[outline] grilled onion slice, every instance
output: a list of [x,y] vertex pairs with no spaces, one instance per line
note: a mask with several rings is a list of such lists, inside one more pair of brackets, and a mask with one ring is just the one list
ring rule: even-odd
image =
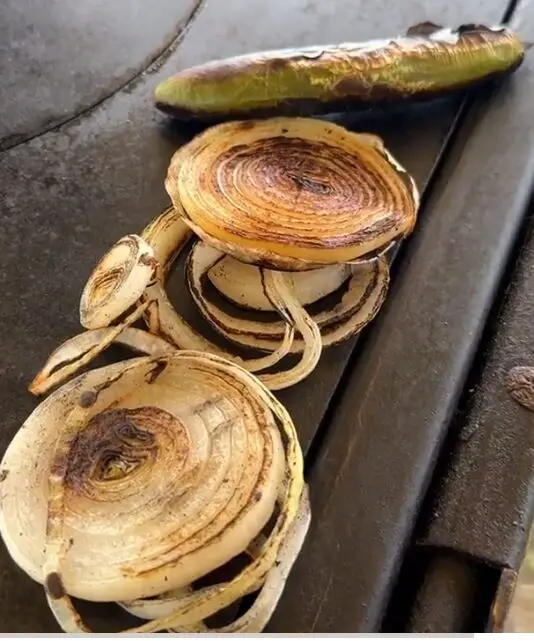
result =
[[414,181],[386,149],[381,139],[374,135],[353,133],[338,125],[314,119],[300,118],[274,118],[267,120],[238,121],[212,126],[182,147],[171,161],[164,184],[176,210],[199,237],[211,245],[241,260],[274,269],[299,270],[371,256],[392,241],[402,239],[414,229],[419,199]]
[[[256,358],[244,359],[220,347],[200,334],[188,324],[172,305],[165,290],[165,280],[172,264],[184,247],[187,237],[184,231],[184,223],[177,213],[168,211],[155,220],[142,232],[141,237],[153,247],[158,263],[154,279],[146,289],[141,299],[146,306],[145,320],[151,333],[161,336],[179,348],[203,351],[220,355],[247,368],[250,372],[257,372],[260,379],[272,390],[282,389],[296,384],[305,378],[316,366],[322,350],[320,331],[316,323],[309,315],[293,292],[293,282],[289,273],[264,270],[264,290],[274,308],[278,311],[284,322],[281,340],[266,356]],[[259,373],[278,364],[291,350],[296,331],[303,337],[302,358],[295,366],[273,373]],[[208,260],[218,261],[220,253],[210,246]]]
[[[200,242],[195,244],[188,257],[186,274],[190,291],[201,313],[215,329],[227,339],[241,346],[270,351],[278,349],[284,337],[285,322],[262,317],[268,314],[257,314],[255,319],[240,317],[239,307],[260,312],[274,311],[274,307],[265,293],[264,276],[266,270],[236,260]],[[293,283],[293,290],[301,305],[310,305],[330,296],[330,304],[316,313],[309,312],[320,330],[323,347],[337,343],[357,333],[375,317],[385,299],[389,282],[389,268],[385,257],[356,265],[336,265],[303,272],[294,272],[289,275]],[[206,293],[208,279],[219,293],[234,304],[228,309],[224,309]],[[300,335],[292,341],[290,353],[301,353],[305,346]],[[331,295],[338,292],[337,298]]]
[[14,561],[31,577],[44,585],[51,609],[65,632],[89,631],[75,611],[70,596],[95,601],[130,601],[156,596],[170,590],[187,590],[191,583],[246,550],[260,534],[278,506],[275,524],[265,540],[259,545],[251,562],[236,577],[211,588],[192,592],[166,615],[132,630],[139,632],[194,626],[265,583],[288,542],[295,554],[295,540],[291,545],[291,529],[308,509],[302,502],[304,485],[301,449],[290,416],[259,381],[243,369],[214,355],[186,351],[163,357],[144,357],[93,370],[58,389],[37,407],[10,443],[1,463],[0,533]]

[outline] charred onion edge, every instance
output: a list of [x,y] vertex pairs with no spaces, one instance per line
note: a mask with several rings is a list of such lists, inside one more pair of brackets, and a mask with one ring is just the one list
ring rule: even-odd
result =
[[44,394],[72,376],[83,367],[87,365],[112,344],[118,342],[143,352],[148,349],[157,350],[162,348],[164,341],[157,337],[152,342],[146,337],[131,332],[125,333],[129,326],[141,318],[151,303],[145,302],[140,305],[126,317],[124,321],[115,326],[86,332],[69,339],[62,344],[50,355],[42,369],[38,373],[30,384],[28,390],[33,394],[37,396]]

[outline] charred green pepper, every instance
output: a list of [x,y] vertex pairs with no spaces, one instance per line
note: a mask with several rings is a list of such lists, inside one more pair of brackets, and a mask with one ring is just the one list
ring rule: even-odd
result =
[[411,27],[402,38],[296,49],[286,49],[254,53],[211,62],[187,69],[164,81],[157,88],[155,94],[156,106],[177,118],[207,120],[278,115],[311,115],[338,111],[361,105],[369,105],[399,100],[427,99],[465,88],[479,82],[511,73],[521,64],[525,54],[525,46],[518,36],[504,26],[494,27],[470,24],[453,30],[426,22]]

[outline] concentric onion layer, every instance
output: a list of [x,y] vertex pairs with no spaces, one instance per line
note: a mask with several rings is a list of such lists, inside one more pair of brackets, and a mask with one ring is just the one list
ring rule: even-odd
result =
[[[270,351],[278,349],[285,333],[285,324],[283,320],[272,320],[262,312],[273,311],[274,307],[265,291],[265,270],[236,260],[229,256],[221,254],[201,241],[195,244],[188,257],[186,273],[190,292],[203,316],[217,331],[229,340],[241,346]],[[355,265],[336,265],[290,274],[295,295],[301,305],[309,305],[323,300],[323,310],[310,315],[321,331],[321,340],[324,347],[340,342],[357,333],[375,317],[385,299],[389,283],[389,268],[387,259],[382,258]],[[222,297],[230,301],[235,307],[222,306],[220,301],[213,297],[206,286],[208,279]],[[291,353],[301,353],[306,345],[298,335],[291,345]],[[251,309],[260,312],[255,318],[243,318],[239,308]],[[328,295],[330,304],[325,304]]]
[[[142,358],[94,370],[57,390],[34,411],[10,443],[0,467],[3,481],[1,491],[0,532],[14,561],[35,580],[41,582],[49,511],[47,480],[53,470],[63,469],[63,512],[52,516],[63,520],[63,538],[66,552],[59,568],[67,594],[94,601],[133,600],[185,586],[242,552],[259,533],[271,515],[284,477],[285,459],[280,433],[269,405],[255,393],[256,382],[251,375],[216,357],[183,351],[166,358]],[[70,414],[85,407],[84,425],[71,442],[63,460],[54,460],[54,445]]]
[[[155,277],[142,296],[142,305],[146,305],[145,320],[150,332],[163,337],[178,348],[202,351],[222,356],[252,372],[259,372],[277,364],[290,352],[296,330],[303,335],[302,359],[294,367],[272,374],[259,374],[259,378],[271,390],[281,389],[295,384],[302,380],[315,368],[321,353],[321,339],[319,329],[295,297],[289,273],[268,272],[264,278],[264,290],[272,305],[285,320],[282,338],[269,354],[258,358],[244,359],[223,349],[197,332],[173,307],[165,291],[165,279],[173,262],[184,247],[187,236],[184,232],[184,223],[175,211],[168,210],[154,220],[142,233],[142,238],[151,243],[158,261]],[[207,262],[217,259],[220,252],[212,247],[205,246],[208,250]]]
[[[259,591],[250,608],[236,619],[227,625],[214,629],[201,622],[187,626],[173,628],[172,631],[178,632],[257,633],[262,631],[272,615],[281,596],[288,576],[302,546],[310,524],[311,516],[307,485],[301,495],[298,511],[286,537],[280,547],[276,562],[261,581],[251,588],[250,592]],[[126,604],[120,603],[121,607],[138,617],[150,620],[169,615],[178,608],[183,607],[196,596],[192,589],[179,589],[152,599],[140,600]],[[264,537],[259,537],[247,551],[252,558],[260,553],[265,542]],[[216,590],[218,586],[211,586],[201,589],[207,592]]]
[[[261,268],[237,260],[228,255],[223,255],[217,263],[210,268],[206,275],[210,282],[221,295],[240,308],[258,311],[275,311],[273,304],[265,294]],[[296,297],[302,305],[309,305],[336,291],[351,276],[351,264],[334,264],[322,268],[290,273]],[[189,255],[187,263],[187,273],[191,286],[193,281],[197,281],[203,262],[203,254],[207,253],[207,245],[202,242],[196,242]]]
[[136,303],[153,276],[157,263],[151,246],[139,236],[133,234],[121,238],[102,258],[92,272],[86,284],[80,300],[80,320],[82,325],[88,329],[97,329],[107,326]]
[[170,164],[165,185],[176,209],[200,237],[243,261],[290,270],[306,269],[315,264],[347,262],[378,250],[391,241],[408,235],[415,225],[418,202],[418,194],[413,180],[386,150],[381,140],[374,135],[353,133],[338,125],[313,119],[299,118],[275,118],[264,121],[229,122],[212,127],[196,137],[177,153]]

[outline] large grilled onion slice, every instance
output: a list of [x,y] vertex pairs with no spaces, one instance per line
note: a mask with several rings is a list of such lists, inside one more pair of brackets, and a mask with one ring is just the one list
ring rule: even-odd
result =
[[[142,357],[90,371],[59,388],[38,406],[12,440],[1,462],[0,533],[13,560],[34,580],[44,584],[48,601],[63,630],[71,632],[89,631],[72,606],[71,596],[94,601],[134,601],[172,591],[190,592],[166,615],[132,630],[142,632],[194,626],[264,584],[289,544],[293,560],[304,536],[289,538],[292,528],[309,508],[302,503],[304,485],[301,449],[290,416],[260,382],[244,369],[213,355],[185,351],[162,357]],[[274,525],[256,547],[250,563],[231,580],[195,591],[190,584],[251,547],[274,516]]]
[[299,270],[371,256],[392,241],[404,238],[413,230],[416,220],[419,198],[414,181],[386,149],[381,139],[374,135],[353,133],[338,125],[316,119],[298,118],[274,118],[266,120],[238,121],[217,125],[206,130],[180,149],[170,163],[164,184],[176,210],[199,237],[211,245],[243,261],[276,269]]

